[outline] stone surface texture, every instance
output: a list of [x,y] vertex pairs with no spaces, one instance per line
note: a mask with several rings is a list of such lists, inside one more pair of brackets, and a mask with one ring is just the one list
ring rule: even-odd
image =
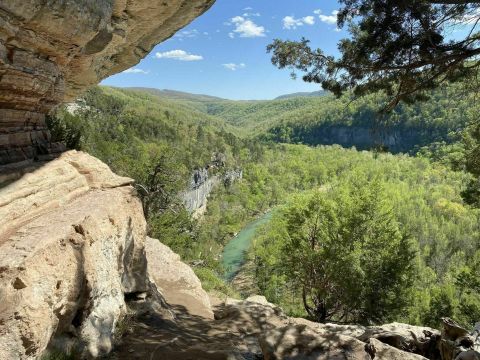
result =
[[183,307],[190,314],[207,318],[213,319],[213,313],[209,298],[207,294],[203,289],[200,281],[191,268],[180,260],[180,256],[158,240],[147,237],[146,244],[146,251],[148,262],[148,272],[152,280],[163,295],[165,299],[170,305]]
[[36,358],[50,345],[72,346],[88,356],[97,356],[108,353],[112,347],[114,329],[126,311],[125,294],[147,292],[149,288],[144,244],[146,227],[141,204],[130,185],[131,180],[114,175],[105,164],[90,156],[80,152],[69,152],[23,176],[0,190],[0,359],[25,359]]
[[50,143],[50,136],[45,124],[45,115],[60,103],[73,100],[89,87],[98,83],[104,78],[132,67],[148,54],[156,44],[167,39],[205,11],[213,4],[214,0],[61,0],[46,1],[42,0],[2,0],[0,4],[0,165],[44,156],[62,150],[62,146]]
[[[213,190],[218,186],[222,184],[225,186],[229,186],[235,182],[242,179],[243,175],[243,170],[227,170],[223,175],[219,174],[210,176],[208,169],[201,169],[199,170],[195,170],[192,176],[188,190],[182,194],[182,200],[187,211],[192,214],[192,217],[199,220],[205,213],[207,209],[208,200]],[[210,168],[218,168],[221,166],[216,166],[212,160],[212,164],[209,165]]]

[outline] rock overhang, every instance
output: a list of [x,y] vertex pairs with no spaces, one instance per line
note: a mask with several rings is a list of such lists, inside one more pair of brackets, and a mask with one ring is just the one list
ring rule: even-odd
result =
[[45,157],[63,150],[60,144],[52,144],[44,116],[61,103],[74,100],[84,91],[109,76],[134,66],[152,50],[155,45],[167,39],[211,7],[215,0],[139,0],[135,1],[119,0],[58,0],[45,2],[41,0],[3,0],[0,5],[0,165]]

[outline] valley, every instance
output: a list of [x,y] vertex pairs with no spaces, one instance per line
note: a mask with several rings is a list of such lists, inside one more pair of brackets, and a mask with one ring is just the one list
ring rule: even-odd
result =
[[480,130],[478,97],[480,58],[480,2],[465,0],[335,0],[329,1],[123,0],[0,0],[0,360],[184,359],[189,360],[480,360]]
[[[138,184],[148,185],[154,168],[162,168],[158,181],[169,195],[151,202],[153,207],[148,213],[149,234],[169,246],[192,265],[207,291],[238,297],[237,290],[224,278],[231,279],[245,261],[249,263],[247,274],[267,299],[280,305],[291,315],[305,316],[301,299],[288,295],[296,292],[282,265],[280,250],[285,236],[280,230],[284,222],[276,214],[269,223],[269,209],[296,206],[296,196],[317,196],[320,190],[327,197],[356,183],[355,188],[366,194],[376,185],[382,196],[374,202],[381,202],[402,234],[407,235],[412,266],[411,280],[403,295],[404,306],[397,306],[401,316],[392,311],[376,321],[399,321],[436,327],[441,316],[452,316],[466,324],[474,323],[480,301],[454,279],[474,270],[478,253],[478,211],[465,204],[461,194],[471,180],[458,160],[463,148],[461,138],[469,118],[448,117],[450,98],[460,87],[454,86],[433,94],[428,106],[406,106],[391,117],[412,118],[387,128],[415,134],[409,137],[394,136],[397,149],[408,150],[406,154],[393,154],[386,151],[390,146],[376,143],[368,135],[370,130],[359,130],[355,121],[374,125],[376,109],[371,100],[362,100],[346,113],[336,111],[346,100],[336,100],[327,95],[312,97],[296,97],[271,101],[237,102],[200,95],[145,89],[116,89],[105,87],[94,88],[80,103],[75,113],[61,109],[51,121],[53,134],[63,141],[76,133],[74,147],[88,151],[103,160],[118,174],[135,177]],[[214,180],[239,168],[244,175],[238,181],[218,182],[204,196],[206,206],[199,218],[192,219],[175,195],[186,189],[194,172],[202,171]],[[329,139],[323,144],[289,144],[270,134],[289,116],[295,124],[316,118],[319,124],[330,121],[329,129],[340,125],[356,136],[339,137],[321,125],[302,128],[318,141]],[[464,107],[467,115],[475,106],[468,98],[455,105]],[[211,166],[213,154],[222,154],[221,166]],[[445,302],[449,304],[448,314],[443,315]],[[463,306],[465,300],[471,304],[468,311]],[[416,126],[422,126],[423,132],[416,131]],[[353,120],[349,114],[361,117]]]

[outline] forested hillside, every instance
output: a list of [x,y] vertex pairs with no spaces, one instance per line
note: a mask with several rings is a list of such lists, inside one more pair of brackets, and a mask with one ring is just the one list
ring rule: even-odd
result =
[[[266,211],[273,210],[273,220],[259,234],[249,256],[255,271],[250,274],[260,292],[292,314],[323,320],[371,323],[399,320],[436,326],[441,316],[451,316],[465,324],[470,324],[480,316],[480,302],[475,277],[480,268],[478,211],[464,203],[461,194],[472,178],[468,173],[450,170],[452,154],[463,158],[461,143],[452,144],[458,153],[438,142],[422,150],[421,156],[402,155],[346,149],[339,146],[312,146],[277,143],[300,136],[313,139],[312,145],[322,141],[322,127],[346,126],[354,132],[373,125],[379,99],[373,96],[350,103],[348,98],[336,100],[330,96],[258,102],[234,102],[205,96],[137,89],[127,90],[100,87],[92,90],[74,105],[61,109],[49,120],[55,139],[64,139],[71,148],[83,149],[105,161],[117,173],[134,177],[146,210],[150,234],[170,246],[187,261],[198,265],[195,269],[206,289],[232,294],[234,290],[224,282],[221,255],[224,247],[244,225]],[[400,108],[390,120],[394,124],[389,128],[414,134],[401,145],[403,150],[412,150],[433,141],[458,139],[448,133],[460,131],[475,111],[469,101],[454,101],[453,94],[461,89],[452,86],[435,92],[430,101]],[[218,187],[209,201],[206,214],[200,221],[192,219],[182,206],[177,196],[185,189],[194,169],[208,167],[215,153],[225,154],[225,168],[210,168],[213,173],[241,167],[244,175],[243,181]],[[337,301],[329,304],[324,318],[318,308],[306,313],[301,295],[299,263],[314,267],[329,262],[332,270],[326,286],[335,286],[346,298],[329,294]],[[315,225],[323,235],[314,240],[332,245],[331,252],[302,253],[302,240],[316,217],[329,220]],[[383,302],[374,302],[378,284],[388,284]],[[345,283],[343,274],[348,269],[361,286]],[[290,132],[290,139],[275,137],[275,129]],[[294,263],[287,261],[293,247],[299,251]],[[356,246],[341,246],[340,238],[348,238]],[[342,145],[363,147],[353,141]],[[307,300],[312,307],[316,298],[310,296]]]
[[[308,201],[314,200],[313,204],[330,201],[335,210],[328,223],[319,222],[318,231],[326,231],[351,213],[347,220],[359,231],[364,225],[367,230],[383,216],[375,206],[381,206],[392,218],[388,221],[407,239],[401,249],[412,254],[410,281],[395,292],[394,303],[391,307],[381,305],[388,311],[372,322],[400,321],[437,326],[440,314],[448,313],[465,323],[472,323],[480,314],[480,297],[473,293],[474,286],[463,284],[461,278],[479,271],[468,264],[478,264],[479,234],[478,211],[464,204],[460,193],[467,183],[469,176],[429,162],[425,159],[344,149],[338,146],[314,148],[296,145],[275,146],[266,149],[259,161],[248,164],[244,170],[244,181],[217,193],[210,203],[203,231],[209,232],[212,243],[207,243],[204,251],[210,250],[215,238],[226,241],[231,233],[237,232],[251,217],[285,203],[274,212],[274,220],[259,233],[249,257],[255,265],[250,275],[255,279],[260,292],[292,314],[305,317],[301,296],[303,290],[294,282],[302,268],[299,264],[306,264],[313,254],[300,254],[303,260],[287,262],[293,250],[285,246],[294,237],[286,231],[291,226],[285,214],[296,210],[295,220],[306,222],[297,226],[308,234],[308,207]],[[331,272],[343,279],[345,273],[352,265],[345,256],[331,263]],[[370,195],[377,197],[363,207],[360,199]],[[371,318],[351,317],[350,321],[370,322]],[[340,250],[338,242],[341,236],[332,234],[336,244],[333,249]],[[394,282],[393,277],[386,271],[383,281]],[[362,294],[351,288],[354,298],[362,298]],[[392,243],[391,233],[380,243]],[[366,273],[363,281],[374,278]],[[380,306],[371,310],[378,313]],[[326,258],[317,258],[322,264]],[[381,278],[376,278],[377,283],[382,284]],[[349,196],[354,191],[356,198]],[[317,214],[310,211],[312,218]],[[317,241],[324,240],[320,235]]]
[[291,98],[304,97],[317,97],[324,96],[328,94],[326,91],[322,90],[318,91],[312,92],[300,92],[282,95],[274,99],[276,100],[287,99]]
[[416,152],[420,147],[439,141],[452,142],[458,140],[458,132],[475,118],[475,94],[468,92],[462,82],[445,86],[431,92],[429,100],[411,105],[402,104],[395,108],[392,113],[384,116],[378,113],[385,102],[385,97],[380,95],[372,95],[358,99],[346,95],[337,100],[332,95],[318,96],[292,96],[270,101],[232,101],[200,95],[195,95],[150,89],[136,90],[141,92],[145,91],[162,99],[172,99],[206,114],[222,119],[227,123],[238,128],[238,133],[244,137],[258,137],[265,141],[285,143],[301,143],[309,145],[322,145],[339,144],[346,147],[354,146],[359,149],[383,148],[393,152]]
[[149,156],[155,150],[172,152],[187,172],[209,163],[213,151],[223,151],[230,161],[234,159],[234,153],[240,151],[243,145],[235,134],[235,129],[224,121],[197,110],[183,103],[175,102],[170,99],[160,99],[149,94],[149,93],[103,87],[98,87],[91,90],[75,104],[59,110],[49,121],[55,140],[64,140],[69,148],[82,148],[102,159],[108,159],[108,163],[119,173],[124,173],[130,166],[129,161],[141,161],[144,156]]

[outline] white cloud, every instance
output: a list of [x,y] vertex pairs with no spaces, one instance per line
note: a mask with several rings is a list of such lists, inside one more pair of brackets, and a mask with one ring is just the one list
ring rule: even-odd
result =
[[254,13],[250,12],[246,12],[241,16],[246,17],[259,17],[262,15],[258,12]]
[[315,14],[318,15],[319,18],[322,22],[333,25],[337,24],[337,19],[338,11],[336,10],[332,11],[331,15],[325,15],[321,12],[323,11],[319,9],[314,11]]
[[308,25],[314,25],[315,23],[315,18],[312,16],[307,16],[303,18],[303,22]]
[[247,7],[242,10],[247,11],[253,10],[253,8],[251,7]]
[[177,33],[174,37],[178,39],[180,40],[178,41],[183,41],[184,39],[195,38],[199,37],[201,35],[207,36],[210,34],[207,32],[200,32],[200,31],[196,29],[191,29],[193,30],[184,30]]
[[175,35],[175,37],[180,38],[194,38],[198,36],[199,35],[199,31],[195,29],[191,30],[186,30],[179,32]]
[[299,26],[302,26],[303,24],[303,23],[300,19],[296,19],[292,16],[287,16],[283,18],[283,28],[286,29],[295,29]]
[[246,64],[242,63],[238,64],[232,63],[228,63],[226,64],[222,64],[223,67],[230,70],[235,71],[239,69],[245,68],[246,66]]
[[312,16],[307,16],[302,18],[296,19],[295,17],[291,16],[287,16],[283,18],[283,28],[288,30],[295,29],[298,27],[305,25],[314,25],[315,23],[315,18]]
[[476,22],[480,16],[480,9],[476,9],[458,18],[451,20],[450,23],[454,25],[470,25],[476,23]]
[[129,74],[149,74],[149,71],[138,68],[131,68],[122,72],[122,73]]
[[231,19],[231,23],[236,27],[232,32],[237,34],[241,37],[247,38],[262,37],[266,36],[265,33],[265,28],[256,24],[251,20],[241,16],[237,16]]
[[228,35],[229,37],[233,39],[235,36],[236,35],[232,32],[231,31]]
[[199,55],[190,54],[183,50],[170,50],[172,51],[162,52],[157,52],[155,55],[156,58],[161,59],[172,59],[182,61],[198,61],[203,60],[203,56]]

